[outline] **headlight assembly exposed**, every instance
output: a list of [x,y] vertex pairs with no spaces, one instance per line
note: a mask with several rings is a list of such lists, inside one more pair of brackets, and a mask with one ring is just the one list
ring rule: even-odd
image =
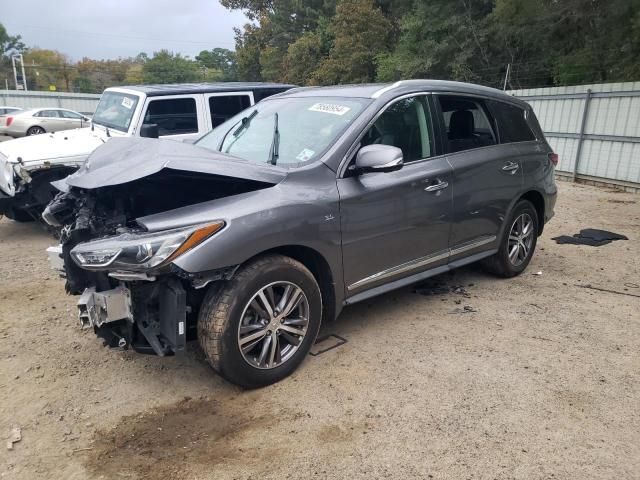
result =
[[168,264],[184,253],[192,249],[217,232],[224,226],[224,222],[219,221],[209,224],[182,228],[153,233],[133,234],[128,233],[117,236],[79,244],[71,250],[71,256],[78,265],[84,269],[97,270],[103,269],[133,271],[147,271]]

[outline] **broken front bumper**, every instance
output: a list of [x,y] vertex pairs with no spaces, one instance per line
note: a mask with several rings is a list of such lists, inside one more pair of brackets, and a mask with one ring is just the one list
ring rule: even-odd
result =
[[129,289],[123,286],[119,286],[114,289],[102,292],[96,292],[94,288],[87,288],[81,296],[77,304],[80,323],[82,328],[88,328],[93,327],[100,328],[106,323],[122,320],[128,320],[133,322],[133,317],[131,305],[131,294]]

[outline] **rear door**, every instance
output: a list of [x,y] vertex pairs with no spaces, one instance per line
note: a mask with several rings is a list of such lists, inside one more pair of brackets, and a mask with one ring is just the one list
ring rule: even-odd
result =
[[152,96],[147,98],[141,124],[157,124],[160,138],[165,138],[179,140],[197,138],[208,131],[208,124],[206,120],[202,94],[190,94],[188,95]]
[[402,149],[405,165],[396,172],[351,175],[347,172],[337,183],[340,196],[343,264],[347,296],[432,268],[446,264],[448,253],[449,224],[452,210],[451,169],[445,156],[436,156],[432,124],[426,95],[415,95],[396,100],[384,108],[370,128],[361,137],[360,146],[375,144],[393,145]]
[[54,109],[50,109],[46,110],[42,110],[33,116],[38,118],[36,123],[42,126],[47,132],[51,132],[63,129],[64,128],[62,119],[58,116],[58,111]]
[[244,109],[248,108],[254,104],[254,96],[252,91],[244,91],[242,92],[229,92],[209,93],[204,95],[207,113],[206,118],[208,129],[213,129]]
[[493,117],[483,98],[473,96],[438,94],[436,103],[443,136],[443,141],[448,151],[448,158],[453,170],[452,182],[453,202],[453,215],[450,240],[451,260],[490,248],[495,245],[501,227],[512,201],[522,188],[522,167],[517,147],[510,144],[500,145]]

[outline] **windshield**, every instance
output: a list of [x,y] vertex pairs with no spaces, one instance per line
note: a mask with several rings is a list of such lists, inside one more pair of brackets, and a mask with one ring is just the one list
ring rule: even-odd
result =
[[127,132],[131,123],[132,117],[139,99],[138,95],[122,93],[113,91],[105,91],[102,95],[98,105],[92,118],[93,123],[125,132]]
[[306,97],[304,98],[280,98],[265,100],[233,117],[196,142],[199,146],[233,155],[255,163],[268,163],[292,167],[310,163],[318,159],[325,150],[329,148],[367,104],[367,100],[355,98]]

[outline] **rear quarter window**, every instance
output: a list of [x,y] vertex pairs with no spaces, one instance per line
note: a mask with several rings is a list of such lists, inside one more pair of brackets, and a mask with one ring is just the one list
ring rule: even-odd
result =
[[525,116],[525,110],[517,106],[501,102],[493,101],[489,101],[489,107],[494,117],[497,127],[500,140],[500,143],[510,143],[536,140],[536,137],[528,123]]

